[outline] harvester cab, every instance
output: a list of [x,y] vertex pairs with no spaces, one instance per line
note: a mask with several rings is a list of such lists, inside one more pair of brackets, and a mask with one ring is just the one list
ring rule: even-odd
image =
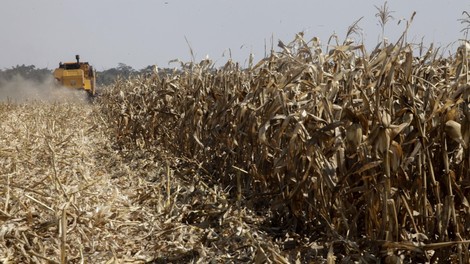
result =
[[90,96],[95,96],[96,92],[96,73],[93,67],[87,62],[80,62],[80,58],[79,55],[76,55],[76,62],[59,63],[59,67],[55,69],[53,74],[55,79],[60,85],[71,88],[76,89],[81,89],[86,91]]

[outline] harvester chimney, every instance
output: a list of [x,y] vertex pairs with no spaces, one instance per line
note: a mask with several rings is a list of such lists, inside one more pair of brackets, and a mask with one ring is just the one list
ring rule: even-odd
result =
[[76,57],[77,63],[79,63],[80,56],[78,55],[74,56]]

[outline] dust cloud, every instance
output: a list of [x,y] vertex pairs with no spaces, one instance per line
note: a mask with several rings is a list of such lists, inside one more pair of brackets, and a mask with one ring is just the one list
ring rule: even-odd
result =
[[34,81],[26,79],[18,75],[7,81],[5,80],[0,80],[0,102],[11,102],[22,103],[34,101],[55,102],[87,102],[88,96],[86,92],[82,90],[78,90],[60,86],[56,83],[52,77],[48,78],[43,81]]

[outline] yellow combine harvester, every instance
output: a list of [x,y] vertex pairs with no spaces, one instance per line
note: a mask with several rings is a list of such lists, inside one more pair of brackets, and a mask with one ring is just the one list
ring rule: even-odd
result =
[[76,62],[59,63],[59,68],[55,69],[53,75],[60,85],[67,87],[78,89],[82,89],[88,92],[89,95],[94,96],[96,93],[95,89],[96,85],[96,75],[95,71],[91,65],[87,62],[80,62],[80,58],[79,55],[76,55]]

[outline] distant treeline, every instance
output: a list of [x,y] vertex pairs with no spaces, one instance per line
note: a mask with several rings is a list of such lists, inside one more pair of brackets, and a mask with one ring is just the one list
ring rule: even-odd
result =
[[28,66],[24,65],[18,65],[14,67],[6,69],[0,69],[0,81],[10,81],[16,78],[22,78],[38,82],[42,82],[51,77],[52,71],[46,68],[37,68],[33,65]]
[[[45,68],[37,68],[33,65],[28,66],[23,64],[24,65],[18,65],[10,68],[4,69],[0,69],[0,82],[5,81],[10,81],[16,78],[22,78],[34,81],[43,82],[51,78],[53,70]],[[98,86],[105,86],[114,83],[116,79],[121,78],[127,79],[132,76],[140,75],[145,74],[151,74],[153,71],[153,65],[148,66],[140,70],[136,70],[129,66],[123,63],[119,63],[117,67],[101,71],[97,71],[97,82]],[[170,69],[159,69],[159,73],[163,73],[168,72],[173,70]]]

